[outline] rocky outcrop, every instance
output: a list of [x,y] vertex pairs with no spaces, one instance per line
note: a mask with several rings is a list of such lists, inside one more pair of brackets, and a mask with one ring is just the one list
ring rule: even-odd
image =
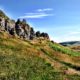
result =
[[43,33],[45,32],[39,34],[39,31],[35,32],[33,27],[32,27],[27,23],[25,19],[22,20],[18,19],[15,23],[15,20],[13,20],[9,19],[0,9],[0,30],[2,30],[6,31],[10,34],[14,36],[16,35],[20,37],[21,38],[30,40],[34,40],[32,39],[43,37],[45,39],[49,39],[49,35],[47,33]]
[[43,37],[45,39],[49,39],[49,35],[48,34],[43,32],[41,34],[40,31],[37,31],[36,33],[36,37],[41,38],[39,37]]

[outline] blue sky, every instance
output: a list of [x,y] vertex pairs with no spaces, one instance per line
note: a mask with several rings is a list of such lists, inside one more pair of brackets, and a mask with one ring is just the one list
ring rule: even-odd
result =
[[9,17],[14,19],[16,20],[18,18],[25,18],[29,23],[36,31],[39,30],[42,32],[47,32],[50,36],[50,38],[57,42],[68,41],[80,40],[80,27],[79,29],[80,25],[80,0],[18,0],[20,1],[16,0],[0,0],[0,9],[2,9]]

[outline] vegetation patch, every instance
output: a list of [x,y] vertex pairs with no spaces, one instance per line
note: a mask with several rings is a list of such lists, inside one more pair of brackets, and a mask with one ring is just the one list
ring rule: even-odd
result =
[[65,54],[67,54],[71,56],[80,56],[80,52],[77,52],[72,50],[68,48],[66,48],[58,44],[54,43],[54,44],[50,42],[49,41],[49,46],[56,51],[61,52]]

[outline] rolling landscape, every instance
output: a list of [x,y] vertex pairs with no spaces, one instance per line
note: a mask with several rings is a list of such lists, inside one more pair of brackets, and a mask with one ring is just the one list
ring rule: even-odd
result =
[[18,0],[20,1],[12,0],[0,0],[0,80],[80,80],[80,0],[35,0]]
[[[37,35],[33,40],[28,40],[21,38],[18,37],[20,36],[13,35],[6,31],[3,31],[2,27],[0,27],[0,80],[80,80],[80,52],[70,48],[70,47],[66,46],[68,47],[62,46],[62,45],[55,42],[54,41],[50,41],[49,37],[46,38],[46,36],[41,36]],[[8,18],[11,21],[5,14],[3,11],[1,11],[0,16],[1,17],[5,18],[4,19]],[[77,42],[72,42],[75,43]]]

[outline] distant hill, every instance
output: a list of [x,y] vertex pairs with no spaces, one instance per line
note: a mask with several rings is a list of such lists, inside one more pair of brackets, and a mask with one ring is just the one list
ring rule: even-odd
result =
[[61,45],[66,46],[80,46],[80,41],[67,41],[69,42],[64,42],[60,43]]

